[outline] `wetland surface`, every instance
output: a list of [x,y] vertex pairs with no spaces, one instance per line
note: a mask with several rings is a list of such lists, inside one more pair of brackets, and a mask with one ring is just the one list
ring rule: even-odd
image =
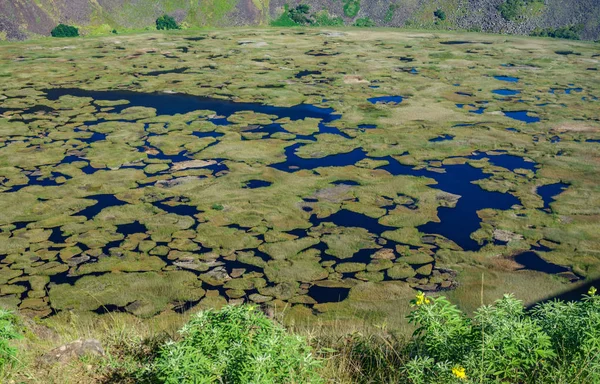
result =
[[[443,292],[468,309],[479,304],[481,274],[485,275],[485,301],[511,291],[529,303],[569,289],[580,281],[598,277],[600,269],[600,132],[599,111],[600,78],[588,68],[598,66],[597,44],[511,37],[369,31],[334,33],[314,29],[298,35],[294,30],[240,30],[228,31],[138,35],[0,45],[0,303],[41,317],[67,311],[126,312],[142,317],[246,301],[283,307],[295,318],[336,319],[358,317],[398,320],[414,290]],[[567,47],[581,55],[556,54]]]

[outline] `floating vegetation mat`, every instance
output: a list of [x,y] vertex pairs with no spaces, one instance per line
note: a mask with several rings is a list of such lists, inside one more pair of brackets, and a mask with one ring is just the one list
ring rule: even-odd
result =
[[[508,290],[531,302],[570,288],[573,282],[598,276],[600,269],[600,125],[598,118],[600,80],[588,71],[598,46],[587,43],[471,35],[434,35],[398,32],[350,31],[342,35],[269,29],[132,35],[70,40],[44,40],[0,46],[0,304],[43,317],[70,310],[95,312],[124,311],[141,317],[247,301],[282,307],[299,318],[337,319],[355,317],[399,320],[413,289],[445,292],[466,307],[479,305],[481,274],[486,274],[486,301]],[[565,55],[565,45],[580,55]]]

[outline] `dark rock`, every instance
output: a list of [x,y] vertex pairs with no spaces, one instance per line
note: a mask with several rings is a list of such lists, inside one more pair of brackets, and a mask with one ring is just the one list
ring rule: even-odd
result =
[[73,358],[78,358],[87,355],[91,355],[104,356],[105,352],[100,342],[95,339],[80,340],[82,339],[63,345],[48,352],[40,358],[40,362],[44,364],[53,364],[59,362],[63,363]]

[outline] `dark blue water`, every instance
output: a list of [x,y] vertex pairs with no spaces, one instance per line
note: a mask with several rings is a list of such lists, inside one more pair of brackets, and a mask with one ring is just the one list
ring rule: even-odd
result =
[[430,142],[434,142],[449,141],[454,139],[454,137],[453,135],[445,134],[443,135],[429,140]]
[[270,165],[272,167],[282,171],[291,172],[301,169],[311,170],[320,167],[345,166],[352,165],[366,157],[366,152],[362,149],[358,148],[348,153],[332,155],[320,158],[301,158],[296,155],[296,150],[304,144],[300,143],[297,143],[287,147],[286,146],[285,153],[287,160],[284,162]]
[[540,118],[536,116],[532,116],[528,115],[528,111],[503,111],[503,114],[508,117],[513,119],[527,123],[527,124],[539,122]]
[[467,44],[471,44],[474,42],[470,41],[466,41],[456,40],[454,41],[446,41],[440,42],[440,44],[445,45],[458,45]]
[[275,115],[279,118],[289,118],[293,120],[304,119],[308,117],[321,119],[325,122],[330,122],[339,119],[340,115],[333,114],[334,110],[330,108],[322,108],[307,104],[301,104],[290,107],[278,107],[255,103],[236,102],[228,100],[182,94],[148,93],[143,93],[128,91],[90,91],[79,89],[56,88],[44,91],[49,100],[56,100],[62,96],[69,95],[79,97],[90,97],[96,100],[107,100],[111,101],[122,100],[128,100],[130,104],[115,106],[113,112],[118,113],[127,108],[136,106],[141,107],[155,108],[157,115],[168,115],[183,114],[198,110],[207,110],[214,111],[217,115],[227,117],[239,111],[252,111],[258,113]]
[[379,97],[375,97],[367,99],[370,103],[375,104],[381,103],[394,104],[399,104],[403,101],[403,97],[401,96],[381,96]]
[[[468,104],[469,106],[473,108],[478,108],[474,110],[469,110],[470,113],[481,114],[485,111],[485,107],[476,107],[476,105],[474,104]],[[464,109],[465,104],[456,104],[457,107],[462,109],[463,107]],[[458,126],[460,125],[455,125]]]
[[195,131],[191,134],[199,138],[203,138],[208,137],[217,138],[223,136],[224,134],[219,132],[213,131],[205,132]]
[[308,295],[314,299],[319,303],[323,303],[338,302],[345,300],[349,294],[350,288],[328,287],[323,287],[314,285],[308,289]]
[[91,133],[91,137],[85,138],[78,137],[77,140],[85,143],[89,145],[89,144],[100,141],[106,140],[106,134],[101,133],[93,131],[84,131],[79,129],[75,129],[74,132],[87,132]]
[[[505,210],[521,202],[512,195],[503,193],[486,191],[471,182],[489,177],[480,169],[471,166],[467,164],[443,167],[446,173],[431,172],[425,169],[416,170],[408,166],[401,164],[391,157],[385,157],[389,164],[380,168],[394,175],[407,175],[427,177],[438,181],[434,188],[462,196],[458,201],[455,208],[440,208],[438,213],[441,223],[430,222],[418,228],[423,233],[439,234],[453,241],[466,250],[478,250],[481,246],[470,238],[470,234],[478,229],[480,225],[480,220],[475,211],[487,208]],[[283,171],[291,172],[303,169],[313,169],[318,167],[351,165],[367,157],[365,150],[357,149],[348,153],[328,156],[320,159],[303,159],[296,156],[295,150],[303,144],[299,143],[286,148],[287,161],[271,166]],[[380,225],[377,220],[351,211],[342,210],[332,216],[318,220],[313,216],[311,222],[314,226],[324,221],[332,221],[339,226],[360,226],[375,234],[379,234],[392,228]],[[517,156],[505,154],[499,155],[487,155],[483,153],[477,153],[468,158],[475,160],[487,158],[491,164],[513,171],[518,168],[536,171],[536,164]]]
[[178,215],[185,216],[189,216],[191,217],[201,212],[194,206],[182,204],[172,205],[166,204],[163,202],[154,202],[153,205],[158,208],[166,212]]
[[340,185],[357,186],[361,184],[353,180],[338,180],[331,183],[332,184],[336,185]]
[[298,72],[295,76],[295,78],[299,79],[310,75],[320,75],[321,73],[321,71],[316,71],[305,70]]
[[583,91],[583,89],[579,87],[575,88],[567,88],[563,89],[559,88],[551,88],[549,92],[549,93],[554,94],[558,91],[564,91],[565,94],[571,94],[571,92],[577,92],[579,93]]
[[[424,233],[441,235],[453,241],[467,251],[474,251],[480,249],[481,245],[471,239],[470,235],[480,227],[480,221],[476,211],[486,208],[505,210],[516,204],[520,204],[519,200],[512,195],[503,193],[486,191],[471,182],[489,177],[481,169],[475,168],[467,164],[444,167],[446,173],[431,172],[425,169],[416,170],[396,162],[392,162],[387,166],[381,167],[394,175],[409,175],[426,177],[434,179],[438,182],[433,188],[461,196],[454,208],[441,207],[438,211],[439,223],[430,222],[417,228]],[[507,155],[490,156],[490,158],[502,157]]]
[[533,270],[542,272],[550,274],[555,274],[569,271],[569,269],[555,264],[550,263],[541,258],[536,252],[532,251],[528,251],[520,254],[515,257],[515,261],[525,267],[521,269]]
[[507,76],[494,76],[495,79],[502,81],[516,83],[519,81],[519,78],[515,77]]
[[377,125],[371,124],[362,124],[357,126],[359,127],[357,128],[362,129],[373,129],[377,128]]
[[5,191],[5,193],[13,192],[17,192],[23,188],[31,186],[42,186],[46,187],[53,186],[57,186],[61,184],[56,181],[56,177],[64,176],[67,180],[72,178],[67,175],[63,175],[57,172],[51,172],[50,177],[43,178],[40,176],[34,176],[26,175],[28,179],[27,184],[16,185]]
[[542,197],[544,204],[544,209],[550,209],[550,204],[554,201],[556,196],[563,192],[570,185],[563,183],[556,183],[554,184],[546,185],[538,187],[536,193]]
[[521,91],[508,89],[495,89],[497,90],[493,90],[492,93],[503,96],[512,96],[517,95],[521,93]]
[[333,223],[338,226],[347,227],[359,227],[367,229],[372,234],[380,235],[386,231],[395,230],[396,228],[383,225],[380,224],[377,219],[358,213],[343,209],[327,217],[319,218],[315,215],[311,216],[310,221],[313,226],[317,226],[323,223]]
[[127,202],[117,199],[114,195],[108,194],[100,194],[102,195],[97,195],[86,197],[86,199],[96,200],[98,202],[96,204],[88,207],[72,215],[76,216],[85,216],[87,220],[92,220],[99,212],[108,207],[126,205]]
[[147,229],[145,226],[138,221],[135,221],[135,222],[127,224],[117,225],[117,233],[119,233],[125,236],[126,236],[138,233],[145,233]]
[[479,152],[470,156],[469,159],[476,160],[487,158],[489,162],[493,165],[505,168],[513,172],[517,169],[525,169],[530,170],[534,172],[536,171],[537,164],[534,162],[525,161],[525,159],[521,157],[514,155],[505,154],[499,155],[489,155],[483,152]]
[[247,182],[244,187],[246,188],[253,189],[267,187],[271,185],[272,183],[267,181],[259,180],[251,180]]
[[595,143],[600,143],[600,139],[587,139],[586,142]]
[[89,161],[85,159],[78,156],[73,155],[69,155],[64,157],[60,163],[61,164],[71,164],[77,162],[84,162],[88,164],[80,169],[87,174],[91,174],[97,171],[99,169],[94,168],[89,165]]
[[[352,139],[352,138],[335,127],[329,126],[322,122],[319,122],[318,126],[319,128],[319,133],[323,133],[334,134],[341,136],[347,139]],[[315,140],[314,135],[308,136],[298,136],[297,134],[297,138],[302,139],[310,139]]]

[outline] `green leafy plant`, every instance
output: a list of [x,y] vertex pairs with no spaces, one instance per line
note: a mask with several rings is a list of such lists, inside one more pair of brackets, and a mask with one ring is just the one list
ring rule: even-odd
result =
[[412,303],[415,308],[409,316],[409,321],[417,326],[412,343],[414,358],[403,367],[410,382],[415,384],[454,383],[462,382],[493,383],[505,382],[509,383],[600,382],[600,299],[593,288],[579,303],[552,302],[541,304],[530,311],[525,310],[521,301],[508,294],[493,304],[480,307],[475,313],[473,319],[469,318],[444,297],[430,298],[420,292]]
[[60,24],[54,28],[51,32],[51,36],[56,37],[75,37],[79,36],[79,32],[77,28],[76,27],[63,24]]
[[212,205],[212,209],[215,210],[220,211],[224,209],[224,206],[220,204],[216,203]]
[[295,23],[291,18],[289,12],[289,6],[285,3],[283,13],[276,19],[271,21],[270,24],[271,26],[284,27],[289,27],[295,26],[299,25]]
[[300,4],[297,6],[289,10],[289,15],[291,20],[298,25],[308,25],[312,23],[311,18],[309,14],[310,7],[305,4]]
[[320,11],[313,15],[314,20],[313,23],[314,26],[343,26],[344,22],[342,18],[338,17],[332,16],[326,11]]
[[14,364],[17,351],[15,347],[11,346],[10,341],[21,338],[22,337],[17,326],[18,320],[14,314],[5,310],[0,309],[0,372],[4,371],[6,367]]
[[375,22],[369,18],[367,17],[365,18],[359,18],[355,21],[354,26],[359,27],[373,27],[375,26]]
[[360,0],[344,0],[343,10],[345,15],[348,17],[353,18],[357,15],[360,9]]
[[386,13],[384,17],[384,22],[388,23],[391,22],[394,16],[395,12],[399,7],[399,5],[395,4],[390,4]]
[[271,22],[271,26],[279,26],[281,27],[292,26],[311,25],[313,22],[312,15],[309,14],[310,8],[307,4],[300,4],[294,8],[290,8],[287,4],[284,7],[284,11],[281,16],[277,19]]
[[444,21],[445,19],[446,21],[446,15],[444,11],[440,9],[438,9],[434,12],[434,16],[440,20]]
[[498,9],[504,19],[514,21],[525,16],[528,10],[528,7],[544,7],[544,0],[507,0],[499,5],[497,9]]
[[180,331],[182,337],[180,341],[168,343],[163,347],[155,364],[156,376],[161,383],[171,384],[180,383],[206,383],[221,382],[235,384],[240,383],[322,383],[321,379],[316,372],[320,365],[320,361],[314,358],[311,349],[303,338],[289,334],[285,329],[266,318],[264,314],[254,306],[228,306],[218,311],[212,310],[199,312]]
[[166,15],[161,16],[157,19],[156,20],[156,28],[159,30],[172,30],[179,29],[179,27],[176,22],[174,18],[170,16],[165,14]]

